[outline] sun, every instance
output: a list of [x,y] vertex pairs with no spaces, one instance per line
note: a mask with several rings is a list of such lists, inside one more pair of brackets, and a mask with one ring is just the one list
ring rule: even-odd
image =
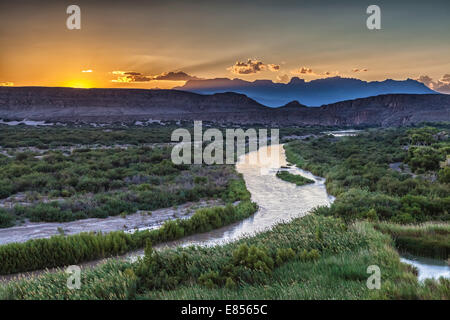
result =
[[82,79],[78,79],[76,80],[70,80],[64,83],[64,87],[81,88],[92,88],[92,82],[87,80]]

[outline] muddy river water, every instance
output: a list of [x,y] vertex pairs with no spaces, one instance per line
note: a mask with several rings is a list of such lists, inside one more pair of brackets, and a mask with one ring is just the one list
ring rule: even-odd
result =
[[[292,166],[287,166],[284,148],[280,145],[271,145],[240,157],[236,165],[237,171],[243,175],[247,188],[250,192],[252,201],[258,204],[258,210],[252,217],[231,225],[205,233],[193,235],[161,246],[191,245],[213,245],[225,243],[249,235],[266,230],[281,222],[306,215],[315,207],[330,205],[335,198],[327,194],[323,178],[315,176],[308,172]],[[286,168],[290,173],[302,175],[315,181],[311,184],[300,186],[282,180],[275,176],[280,166]]]

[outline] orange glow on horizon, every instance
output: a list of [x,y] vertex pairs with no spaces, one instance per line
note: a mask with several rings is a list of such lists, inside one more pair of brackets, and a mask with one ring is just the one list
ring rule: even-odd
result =
[[75,80],[70,80],[62,84],[63,87],[82,88],[86,88],[85,89],[89,88],[93,88],[94,86],[92,82],[92,81],[87,80],[83,79],[73,79]]

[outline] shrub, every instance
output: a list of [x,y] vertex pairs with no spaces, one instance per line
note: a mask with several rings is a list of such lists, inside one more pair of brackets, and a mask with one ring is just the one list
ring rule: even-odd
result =
[[286,248],[279,248],[281,249],[277,249],[276,257],[276,261],[275,259],[277,265],[281,265],[286,262],[290,260],[294,259],[295,255],[296,255],[294,250],[291,248],[284,249]]
[[206,177],[199,176],[195,176],[194,179],[194,183],[199,184],[206,184],[208,182],[208,178]]
[[[204,286],[209,289],[213,289],[218,287],[218,285],[221,281],[220,280],[219,272],[217,271],[208,271],[200,276],[198,279],[199,284]],[[232,278],[226,278],[228,279],[226,280],[230,279]]]
[[320,253],[318,250],[314,249],[312,249],[309,251],[305,249],[303,249],[298,255],[299,260],[306,262],[309,261],[315,261],[319,259],[320,257]]
[[14,225],[15,219],[11,214],[6,211],[2,209],[0,209],[0,228],[6,228],[10,227]]
[[276,175],[279,178],[285,181],[289,182],[294,183],[298,186],[306,185],[307,184],[314,183],[314,180],[309,179],[300,175],[292,174],[288,172],[283,170],[279,170]]
[[246,244],[242,244],[238,249],[233,252],[233,262],[235,266],[243,266],[249,268],[250,270],[261,271],[265,273],[271,273],[274,267],[274,263],[272,259],[264,249],[254,246],[254,245],[249,248]]
[[448,166],[443,168],[438,172],[438,177],[440,182],[449,184],[450,182],[450,167]]

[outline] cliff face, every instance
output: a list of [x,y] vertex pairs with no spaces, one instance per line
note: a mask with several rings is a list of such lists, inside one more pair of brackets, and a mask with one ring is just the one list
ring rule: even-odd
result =
[[450,95],[445,95],[433,94],[427,95],[394,94],[392,95],[384,95],[348,101],[344,101],[321,107],[323,115],[328,114],[335,118],[339,124],[369,124],[392,125],[401,125],[423,122],[450,121]]
[[259,110],[264,107],[244,95],[223,93],[206,96],[197,94],[173,90],[108,89],[85,89],[30,87],[20,87],[14,88],[0,87],[0,117],[7,118],[23,118],[49,120],[65,118],[75,120],[90,117],[129,116],[142,116],[180,114],[202,112],[237,112],[243,109],[251,111]]
[[241,94],[227,93],[204,95],[174,90],[105,89],[44,88],[40,87],[0,87],[0,119],[27,119],[31,120],[105,122],[144,120],[148,119],[161,120],[198,120],[241,123],[260,123],[286,125],[290,124],[301,125],[321,124],[326,125],[354,125],[359,124],[382,125],[402,125],[427,121],[450,121],[450,95],[426,94],[422,95],[408,94],[390,94],[340,102],[315,108],[306,107],[295,101],[279,108],[269,108]]

